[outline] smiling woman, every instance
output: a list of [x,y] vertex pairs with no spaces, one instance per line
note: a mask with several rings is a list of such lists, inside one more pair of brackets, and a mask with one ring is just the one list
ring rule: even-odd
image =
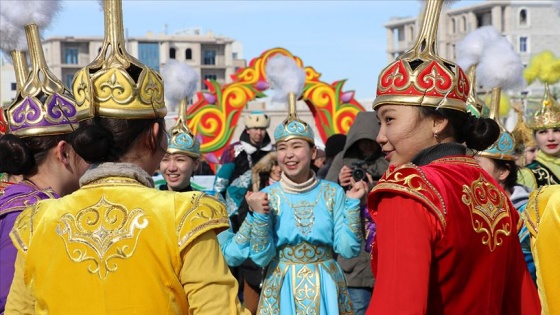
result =
[[289,56],[277,55],[268,60],[267,75],[272,85],[284,93],[289,105],[288,117],[274,131],[277,147],[277,160],[282,172],[279,181],[246,197],[249,208],[253,210],[253,224],[249,239],[250,259],[260,266],[269,266],[264,280],[257,314],[354,314],[343,272],[334,257],[335,253],[348,258],[358,255],[361,247],[362,235],[360,226],[359,205],[367,186],[363,181],[356,183],[346,194],[338,184],[318,179],[311,169],[311,162],[316,153],[313,131],[308,124],[297,117],[296,108],[296,98],[303,89],[305,74]]
[[422,26],[415,46],[381,72],[374,107],[380,122],[380,130],[377,139],[391,166],[368,195],[368,208],[377,225],[377,232],[372,250],[372,265],[376,278],[374,293],[367,314],[538,314],[539,304],[535,288],[527,271],[515,228],[520,218],[502,190],[466,150],[484,150],[498,138],[500,130],[496,122],[490,119],[479,119],[465,112],[469,84],[466,75],[459,66],[436,55],[437,28],[443,3],[435,0],[427,1]]

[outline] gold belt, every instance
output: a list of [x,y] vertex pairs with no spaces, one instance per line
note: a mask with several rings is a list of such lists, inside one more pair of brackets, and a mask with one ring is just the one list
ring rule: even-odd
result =
[[314,263],[333,259],[333,254],[331,246],[318,245],[314,245],[306,242],[301,243],[296,245],[285,245],[279,248],[278,258],[280,262],[289,263]]

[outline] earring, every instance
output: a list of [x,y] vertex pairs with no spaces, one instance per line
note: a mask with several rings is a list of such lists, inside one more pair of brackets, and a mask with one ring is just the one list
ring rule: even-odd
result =
[[434,137],[439,144],[441,141],[439,138],[439,133],[438,131],[434,131],[433,134]]

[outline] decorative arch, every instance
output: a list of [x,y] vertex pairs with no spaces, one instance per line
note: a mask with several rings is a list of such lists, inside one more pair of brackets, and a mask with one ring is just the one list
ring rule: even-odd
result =
[[[287,50],[283,48],[274,48],[264,52],[258,57],[251,60],[248,67],[239,69],[232,77],[233,81],[222,86],[214,80],[204,80],[209,92],[198,92],[197,97],[198,101],[187,109],[187,118],[189,127],[201,142],[201,153],[205,155],[208,162],[216,164],[226,146],[230,141],[241,114],[247,102],[258,98],[267,97],[264,93],[268,86],[265,70],[266,64],[269,58],[277,54],[281,54],[292,58],[303,68],[303,63],[299,57],[293,55]],[[313,115],[320,137],[324,142],[330,136],[337,133],[347,133],[357,114],[365,109],[354,98],[354,91],[343,92],[344,79],[328,84],[320,80],[321,75],[313,67],[305,66],[306,79],[304,88],[301,98],[309,107]]]

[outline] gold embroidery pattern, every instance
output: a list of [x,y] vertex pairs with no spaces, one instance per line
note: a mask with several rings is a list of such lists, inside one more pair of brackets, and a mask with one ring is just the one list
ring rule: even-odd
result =
[[[446,226],[446,221],[447,209],[443,197],[427,179],[421,169],[412,164],[406,164],[395,168],[391,173],[389,169],[374,187],[371,192],[382,191],[396,191],[407,195],[411,195],[423,201],[434,213],[439,219],[444,229]],[[433,203],[437,200],[438,204]]]
[[252,227],[250,222],[249,224],[249,220],[245,220],[240,227],[237,233],[235,233],[234,240],[237,244],[244,244],[250,241],[250,235]]
[[[279,251],[277,258],[272,261],[263,286],[257,314],[263,315],[276,314],[294,314],[298,315],[319,314],[321,305],[321,275],[323,271],[327,273],[326,279],[332,279],[337,286],[338,298],[337,298],[339,314],[353,314],[352,307],[344,276],[339,266],[332,258],[332,249],[325,246],[317,246],[305,242],[293,246],[285,245]],[[280,289],[285,280],[290,281],[289,285],[293,290],[293,301],[295,312],[289,309],[280,309],[280,299],[290,297],[280,297]]]
[[[320,277],[319,270],[316,268],[310,269],[307,265],[303,265],[303,267],[296,272],[296,276],[292,278],[292,288],[294,288],[294,295],[296,311],[296,315],[319,314],[320,310]],[[290,268],[296,269],[296,265]]]
[[471,211],[471,219],[473,228],[476,233],[483,233],[482,242],[483,245],[488,245],[491,252],[498,246],[504,244],[501,235],[509,236],[511,232],[512,224],[510,216],[507,207],[506,198],[493,184],[488,182],[481,174],[478,179],[472,183],[470,187],[467,185],[463,185],[463,191],[462,200],[464,204],[470,207]]
[[554,178],[554,174],[550,173],[548,170],[543,167],[539,167],[535,169],[530,169],[533,174],[534,174],[536,182],[538,186],[549,185],[555,185],[560,184],[560,183],[556,182]]
[[302,242],[294,246],[286,245],[279,248],[278,256],[280,260],[284,263],[290,264],[313,263],[329,260],[333,258],[332,248],[327,246],[314,245],[306,242]]
[[[178,244],[179,248],[183,248],[203,230],[212,228],[213,227],[226,227],[229,225],[228,216],[224,206],[220,206],[215,198],[206,194],[205,193],[191,193],[190,208],[181,218],[177,226]],[[215,207],[211,202],[201,202],[202,198],[216,202],[215,203]]]
[[251,247],[253,251],[257,253],[262,251],[268,246],[269,242],[269,226],[268,221],[263,221],[255,216],[255,220],[253,224],[253,228],[251,231]]
[[273,261],[269,267],[269,271],[265,279],[263,285],[263,289],[259,301],[257,314],[262,315],[280,315],[280,308],[279,301],[281,284],[282,284],[285,275],[285,271],[281,270],[278,265],[278,261]]
[[335,197],[336,197],[336,187],[332,185],[328,184],[327,184],[325,188],[324,198],[326,201],[326,205],[327,209],[331,215],[333,214]]
[[123,205],[112,203],[103,197],[95,205],[81,210],[75,215],[67,213],[62,216],[56,229],[57,234],[61,236],[65,244],[67,253],[72,261],[79,263],[89,261],[88,270],[91,274],[96,274],[102,279],[107,279],[109,272],[116,272],[118,268],[115,259],[126,259],[132,256],[136,248],[141,231],[148,226],[148,221],[143,210],[138,208],[130,211]]
[[281,190],[280,193],[283,197],[285,201],[293,210],[294,214],[294,218],[296,222],[296,226],[302,235],[307,236],[311,231],[313,227],[315,220],[314,210],[322,195],[322,192],[325,185],[321,185],[319,192],[315,201],[310,202],[306,200],[302,200],[297,203],[291,203]]

